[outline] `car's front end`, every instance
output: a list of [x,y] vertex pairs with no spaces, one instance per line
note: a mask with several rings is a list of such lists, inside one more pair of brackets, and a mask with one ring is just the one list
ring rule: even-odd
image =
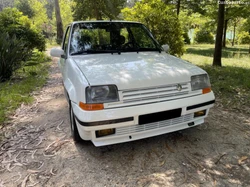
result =
[[[122,90],[118,91],[121,100],[118,102],[104,104],[104,108],[100,110],[87,111],[82,109],[80,105],[75,104],[73,107],[76,117],[77,125],[81,139],[90,140],[97,146],[107,145],[112,144],[136,140],[180,130],[198,125],[203,123],[205,117],[207,117],[209,110],[214,105],[214,94],[210,90],[208,93],[203,93],[202,89],[196,91],[192,91],[191,85],[190,81],[185,83],[170,85],[165,85],[161,87],[156,87],[134,90]],[[206,92],[210,89],[204,88]]]
[[[214,103],[214,95],[212,91],[208,75],[205,71],[189,63],[163,53],[145,52],[138,53],[127,53],[108,55],[110,54],[90,55],[84,59],[77,57],[72,58],[87,79],[89,84],[85,88],[78,101],[72,106],[76,117],[76,122],[81,138],[87,140],[91,140],[97,146],[105,145],[135,140],[175,131],[202,124],[210,109]],[[100,65],[99,58],[102,60]]]
[[210,108],[214,105],[215,98],[210,84],[209,77],[205,71],[187,62],[165,53],[162,48],[153,37],[146,27],[140,23],[119,21],[91,21],[87,22],[76,22],[67,28],[62,48],[63,50],[55,50],[52,54],[61,58],[59,65],[63,75],[63,79],[66,95],[68,99],[70,107],[70,114],[72,134],[75,140],[90,140],[97,146],[101,146],[131,141],[145,138],[180,130],[202,124],[207,116]]

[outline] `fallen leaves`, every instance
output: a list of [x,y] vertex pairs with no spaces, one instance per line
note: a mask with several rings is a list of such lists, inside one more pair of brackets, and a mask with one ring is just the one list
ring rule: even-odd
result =
[[245,161],[249,158],[247,156],[243,156],[239,159],[238,160],[238,164],[240,165],[244,163],[244,161]]
[[42,169],[46,161],[42,160],[35,160],[38,159],[44,159],[55,155],[63,146],[72,140],[65,139],[65,135],[51,143],[46,147],[44,147],[45,133],[47,129],[53,129],[57,132],[61,130],[61,126],[64,121],[62,121],[49,124],[48,123],[42,124],[37,127],[30,125],[24,126],[19,129],[13,133],[6,133],[6,136],[8,136],[5,141],[0,144],[0,172],[14,172],[15,167],[23,167],[27,168],[27,175],[23,176],[19,173],[13,176],[11,180],[3,182],[6,183],[16,183],[22,179],[22,181],[19,186],[23,187],[30,186],[34,186],[40,182],[34,179],[32,182],[32,176],[37,175],[43,175],[47,176],[46,181],[52,176],[56,175],[56,169],[52,169],[47,171]]

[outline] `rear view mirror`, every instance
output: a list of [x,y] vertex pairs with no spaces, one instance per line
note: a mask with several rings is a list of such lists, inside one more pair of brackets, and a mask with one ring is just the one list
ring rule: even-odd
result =
[[64,56],[64,50],[57,48],[52,48],[50,52],[50,55],[53,57],[60,57],[58,58],[62,57],[63,54]]
[[162,49],[163,48],[165,52],[169,52],[169,48],[170,50],[169,45],[165,44],[166,45],[162,45]]

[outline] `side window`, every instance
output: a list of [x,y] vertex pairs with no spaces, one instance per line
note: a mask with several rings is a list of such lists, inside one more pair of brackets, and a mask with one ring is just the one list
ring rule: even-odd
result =
[[70,30],[70,26],[68,26],[65,33],[64,37],[63,44],[62,48],[65,52],[66,53],[68,47],[69,37]]

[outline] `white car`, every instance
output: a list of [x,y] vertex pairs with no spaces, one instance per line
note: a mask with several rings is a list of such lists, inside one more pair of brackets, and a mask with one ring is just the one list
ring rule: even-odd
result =
[[163,134],[196,126],[203,123],[215,101],[214,93],[211,89],[209,77],[205,71],[198,67],[166,53],[168,49],[167,45],[161,46],[153,37],[149,30],[142,24],[137,22],[117,21],[88,21],[74,22],[67,27],[61,49],[51,49],[51,56],[60,57],[59,66],[62,74],[66,97],[69,103],[71,127],[73,137],[75,141],[87,140],[91,140],[95,146],[101,146],[131,141]]

